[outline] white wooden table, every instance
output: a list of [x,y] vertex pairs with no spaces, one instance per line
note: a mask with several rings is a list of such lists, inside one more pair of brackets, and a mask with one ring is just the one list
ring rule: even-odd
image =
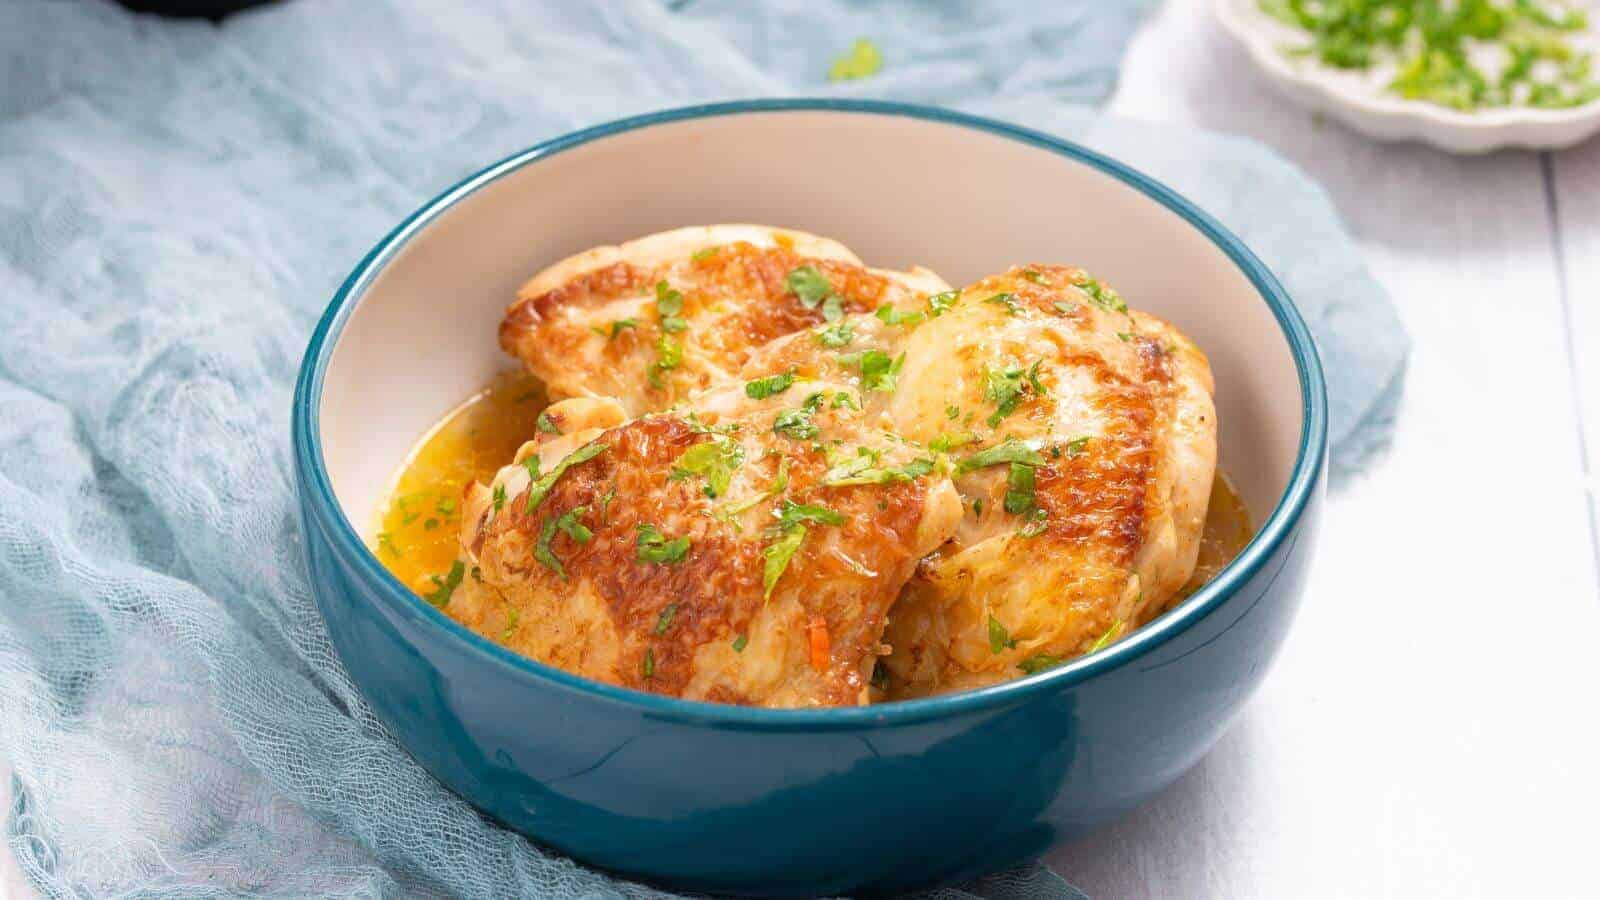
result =
[[[1227,738],[1194,772],[1132,817],[1049,859],[1062,873],[1096,897],[1595,897],[1600,776],[1600,546],[1595,535],[1600,474],[1600,139],[1569,152],[1454,158],[1418,146],[1378,145],[1278,100],[1207,18],[1202,0],[1171,0],[1143,28],[1128,57],[1113,110],[1137,118],[1188,123],[1258,138],[1291,159],[1327,188],[1377,276],[1389,289],[1415,342],[1397,438],[1386,458],[1330,498],[1312,585],[1299,620],[1275,671]],[[0,853],[0,897],[25,895],[8,856]]]
[[1208,18],[1203,0],[1171,0],[1143,28],[1126,61],[1114,112],[1248,135],[1275,148],[1326,187],[1377,277],[1390,291],[1415,342],[1396,439],[1388,455],[1330,499],[1308,594],[1283,656],[1234,729],[1198,768],[1131,818],[1049,860],[1094,897],[1274,898],[1329,897],[1598,897],[1595,865],[1600,805],[1600,556],[1595,534],[1600,473],[1600,139],[1571,151],[1454,158],[1419,146],[1378,145],[1279,100]]

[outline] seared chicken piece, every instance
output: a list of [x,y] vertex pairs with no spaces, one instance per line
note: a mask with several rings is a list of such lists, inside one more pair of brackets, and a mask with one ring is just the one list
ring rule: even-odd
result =
[[842,244],[812,235],[753,225],[720,225],[679,229],[577,254],[539,273],[520,289],[500,328],[500,345],[548,385],[552,397],[605,396],[617,398],[631,416],[664,409],[695,391],[731,381],[753,350],[773,339],[852,313],[914,303],[921,297],[949,289],[935,274],[918,268],[906,273],[869,269]]
[[967,512],[954,539],[924,562],[892,613],[885,639],[894,648],[888,663],[896,696],[916,696],[988,685],[1051,666],[1113,641],[1162,611],[1193,570],[1215,465],[1216,438],[1211,373],[1203,354],[1175,329],[1152,316],[1131,312],[1117,294],[1077,269],[1034,265],[968,286],[944,314],[917,326],[891,350],[901,362],[897,390],[886,402],[888,426],[907,439],[949,450]]
[[564,435],[542,434],[488,485],[468,488],[461,541],[474,581],[446,611],[464,624],[538,660],[599,681],[682,698],[779,707],[855,705],[866,702],[889,607],[923,556],[950,539],[961,517],[961,504],[948,478],[923,450],[870,427],[859,407],[859,386],[848,382],[798,381],[784,375],[701,395],[695,413],[673,411],[627,421],[615,401],[574,399],[552,405],[547,416]]

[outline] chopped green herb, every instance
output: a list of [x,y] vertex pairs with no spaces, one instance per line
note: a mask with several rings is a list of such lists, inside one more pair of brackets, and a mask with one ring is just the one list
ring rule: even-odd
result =
[[403,555],[394,544],[391,535],[387,532],[379,532],[377,536],[377,543],[380,551],[388,553],[394,557],[399,558]]
[[536,481],[541,477],[541,464],[539,455],[536,453],[531,453],[520,462],[528,473],[531,480]]
[[833,293],[833,288],[827,279],[813,265],[804,265],[791,270],[786,277],[785,286],[789,291],[797,296],[806,308],[814,309]]
[[985,399],[996,404],[996,410],[985,420],[991,428],[997,427],[1002,420],[1016,410],[1023,398],[1023,369],[1017,368],[996,370],[985,367]]
[[1025,524],[1019,529],[1018,534],[1023,537],[1028,538],[1036,537],[1044,532],[1047,526],[1048,515],[1045,509],[1035,508],[1029,515]]
[[1014,294],[1007,292],[1000,292],[989,297],[983,302],[1003,306],[1007,311],[1008,314],[1013,316],[1020,315],[1021,311],[1017,299]]
[[653,630],[654,634],[658,636],[666,634],[672,623],[678,610],[678,604],[674,602],[667,605],[660,614]]
[[953,307],[960,296],[958,291],[951,290],[930,295],[928,299],[929,313],[929,318],[936,318],[942,315]]
[[881,350],[871,349],[859,353],[845,354],[840,357],[841,364],[859,366],[862,374],[862,385],[864,390],[892,393],[896,387],[897,378],[906,358],[904,352],[898,358],[891,358]]
[[989,645],[993,654],[1000,654],[1003,650],[1016,647],[1016,641],[1011,638],[1006,627],[990,613],[987,624]]
[[550,547],[550,542],[555,534],[557,525],[555,519],[547,519],[544,523],[533,553],[535,559],[554,571],[563,578],[567,576],[559,559],[555,557]]
[[796,524],[807,524],[840,525],[846,522],[845,516],[824,506],[808,504],[800,504],[784,499],[779,509],[775,511],[779,518],[779,526],[784,529]]
[[599,513],[601,523],[608,521],[608,508],[615,496],[616,489],[614,484],[602,498]]
[[1056,301],[1052,304],[1057,311],[1065,315],[1071,315],[1077,309],[1077,305],[1066,301]]
[[942,433],[928,444],[929,449],[939,452],[947,452],[952,449],[967,445],[978,440],[978,435],[971,432],[955,433]]
[[1086,652],[1091,654],[1102,649],[1114,639],[1120,632],[1124,625],[1123,620],[1118,620],[1090,646]]
[[710,247],[702,248],[691,255],[691,260],[695,262],[703,261],[717,254],[721,248],[718,244]]
[[424,530],[433,530],[440,526],[440,520],[436,518],[431,517],[424,521]]
[[652,524],[641,523],[637,525],[636,557],[639,562],[648,562],[660,565],[680,563],[687,555],[690,545],[690,539],[685,535],[670,540]]
[[812,417],[822,404],[824,395],[819,391],[808,396],[799,409],[788,409],[780,411],[774,419],[773,431],[796,440],[811,440],[820,433],[820,429],[812,422]]
[[436,588],[427,594],[424,599],[433,606],[442,609],[448,604],[454,591],[461,583],[465,574],[465,564],[457,559],[445,576],[434,575],[429,577]]
[[745,384],[745,394],[752,399],[764,399],[776,394],[782,393],[791,387],[796,380],[793,371],[751,380]]
[[853,339],[853,330],[850,322],[840,321],[816,332],[817,342],[825,347],[836,348],[847,346]]
[[506,489],[504,484],[495,484],[492,494],[493,511],[496,515],[502,510],[507,498]]
[[1109,312],[1127,313],[1128,308],[1126,303],[1115,290],[1094,279],[1090,279],[1076,286],[1087,294],[1095,305]]
[[972,504],[974,516],[981,519],[983,513],[984,505],[982,498],[975,498]]
[[1068,441],[1065,445],[1068,457],[1070,458],[1075,457],[1083,453],[1090,439],[1088,436],[1082,436]]
[[905,312],[899,311],[886,304],[879,307],[874,315],[888,326],[914,326],[926,320],[927,315],[921,311]]
[[862,408],[859,402],[854,396],[847,392],[843,391],[834,392],[833,398],[829,406],[833,409],[837,409],[843,407],[858,411]]
[[732,649],[737,653],[742,653],[748,644],[748,636],[740,633],[732,643]]
[[645,679],[653,679],[656,665],[653,648],[647,648],[644,655],[642,667],[642,674]]
[[670,287],[666,280],[657,282],[654,288],[656,299],[657,310],[664,317],[677,316],[682,313],[684,302],[684,297],[682,293]]
[[1053,655],[1041,653],[1024,659],[1018,664],[1017,668],[1029,675],[1037,673],[1063,664],[1064,660]]
[[781,530],[776,538],[763,548],[764,566],[763,574],[764,590],[764,599],[769,599],[773,589],[787,568],[807,534],[807,528],[802,524],[794,523]]
[[843,300],[838,294],[830,294],[823,302],[821,308],[824,320],[831,323],[837,323],[843,318],[844,314]]
[[556,527],[578,544],[586,544],[593,538],[593,532],[581,522],[581,518],[587,513],[588,507],[585,505],[572,508],[556,520]]
[[1020,273],[1021,277],[1035,284],[1042,285],[1048,284],[1047,280],[1039,271],[1031,270],[1024,270]]
[[960,414],[960,410],[958,406],[950,405],[946,407],[945,412],[946,418],[952,421],[956,420]]
[[1131,342],[1134,336],[1132,333],[1126,332],[1117,332],[1117,337],[1124,342]]
[[828,73],[829,81],[836,82],[854,80],[868,77],[881,70],[883,64],[882,53],[873,41],[864,38],[854,41],[849,52],[833,61]]
[[743,445],[729,438],[719,436],[711,440],[691,446],[680,455],[669,472],[669,478],[677,481],[697,475],[705,480],[705,494],[714,499],[725,493],[730,483],[733,471],[742,464],[744,456]]
[[517,628],[520,618],[519,610],[515,608],[510,608],[507,612],[507,617],[506,624],[501,634],[501,641],[509,640],[514,634]]
[[683,353],[683,345],[667,334],[662,334],[654,344],[659,358],[651,364],[647,372],[647,379],[653,387],[662,388],[665,384],[663,373],[677,368],[681,364]]
[[989,466],[1007,463],[1018,463],[1029,466],[1044,465],[1045,459],[1029,443],[1013,438],[1009,438],[1003,443],[980,450],[962,459],[957,465],[957,472],[964,473]]
[[788,486],[788,459],[780,458],[778,468],[773,482],[766,491],[740,503],[727,505],[716,513],[718,518],[730,519],[734,516],[744,513],[766,499],[781,494]]
[[[563,459],[547,474],[535,480],[529,487],[525,513],[530,514],[536,509],[563,474],[572,467],[593,459],[608,448],[607,444],[591,442],[578,449]],[[529,468],[531,473],[537,468]]]
[[[844,465],[831,468],[824,474],[822,483],[826,486],[841,486],[874,484],[878,485],[911,481],[934,472],[935,464],[931,459],[919,458],[901,466],[884,468],[873,467],[871,457],[863,457]],[[864,460],[866,465],[859,464]]]
[[435,510],[442,515],[450,515],[456,513],[457,503],[452,499],[442,498],[436,503]]
[[1027,371],[1026,375],[1029,385],[1037,396],[1043,397],[1048,396],[1048,392],[1039,379],[1039,370],[1043,360],[1035,362]]
[[618,337],[622,330],[637,328],[639,321],[635,318],[630,317],[613,321],[610,326],[609,333],[603,330],[595,329],[602,337],[607,337],[608,340],[613,340]]
[[1004,508],[1008,513],[1019,514],[1028,512],[1035,507],[1035,467],[1014,462],[1010,464],[1008,479],[1008,489],[1004,497]]
[[536,427],[539,431],[560,436],[563,433],[546,411],[542,411],[539,415],[536,421]]

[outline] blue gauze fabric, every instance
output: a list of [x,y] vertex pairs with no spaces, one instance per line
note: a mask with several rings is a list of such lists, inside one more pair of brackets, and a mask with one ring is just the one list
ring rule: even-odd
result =
[[[1290,288],[1315,328],[1331,373],[1339,458],[1382,442],[1382,412],[1403,364],[1406,345],[1383,294],[1366,274],[1321,192],[1276,157],[1249,143],[1106,119],[1066,105],[1104,101],[1142,3],[1066,0],[1035,8],[1003,3],[705,2],[295,2],[209,24],[157,20],[86,2],[0,5],[0,756],[15,768],[5,839],[34,883],[51,896],[403,895],[653,897],[659,892],[591,872],[488,822],[426,775],[388,737],[337,663],[310,597],[296,528],[287,420],[294,374],[312,325],[344,274],[395,221],[483,163],[581,125],[694,100],[797,93],[883,96],[963,105],[1103,147],[1189,193],[1257,248]],[[1076,897],[1077,891],[1036,866],[938,896]],[[825,69],[855,36],[873,36],[886,56],[881,76],[834,87]]]

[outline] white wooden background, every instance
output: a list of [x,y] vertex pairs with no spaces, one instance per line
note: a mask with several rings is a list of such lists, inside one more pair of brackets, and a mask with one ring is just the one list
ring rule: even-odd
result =
[[1198,768],[1129,819],[1049,859],[1068,878],[1100,898],[1497,897],[1600,897],[1600,554],[1595,537],[1600,486],[1600,138],[1570,151],[1456,158],[1419,146],[1378,145],[1279,100],[1208,17],[1203,0],[1170,0],[1141,32],[1127,59],[1113,111],[1251,136],[1275,148],[1326,187],[1377,277],[1389,289],[1415,342],[1394,446],[1369,472],[1330,497],[1309,592],[1281,659],[1234,729]]
[[[1455,158],[1418,146],[1378,145],[1279,100],[1207,18],[1203,0],[1170,0],[1143,28],[1128,57],[1113,110],[1136,118],[1187,123],[1252,136],[1279,150],[1327,188],[1380,281],[1388,287],[1415,342],[1396,440],[1386,458],[1330,498],[1309,594],[1280,662],[1234,729],[1197,769],[1132,817],[1050,857],[1056,868],[1097,898],[1484,897],[1596,897],[1600,802],[1600,550],[1596,529],[1600,473],[1600,139],[1569,151]],[[0,853],[0,895],[25,892],[8,856]]]

